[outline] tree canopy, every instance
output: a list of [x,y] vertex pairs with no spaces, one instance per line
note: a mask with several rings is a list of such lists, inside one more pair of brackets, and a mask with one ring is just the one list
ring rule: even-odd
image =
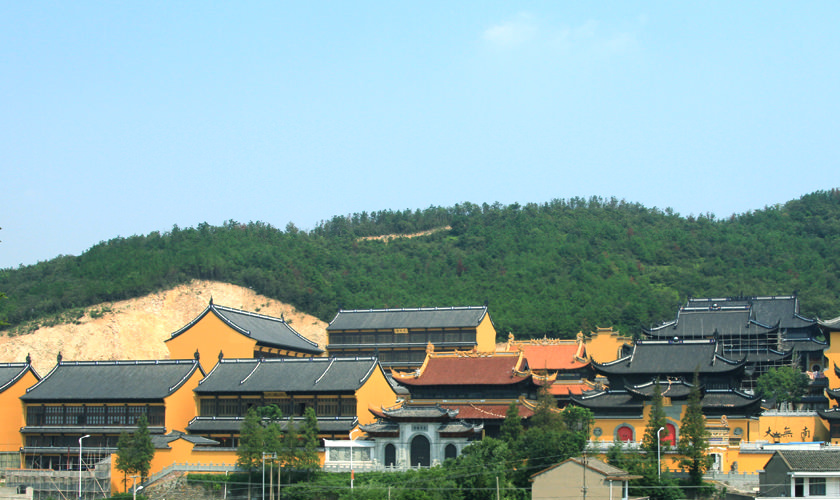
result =
[[[642,327],[672,319],[677,306],[688,296],[799,294],[805,316],[835,317],[840,288],[840,264],[835,255],[840,242],[840,190],[815,192],[787,203],[721,219],[710,213],[686,216],[612,198],[571,199],[521,205],[463,203],[447,208],[433,206],[423,210],[364,212],[335,217],[306,232],[291,224],[283,230],[262,222],[228,222],[218,227],[207,224],[103,241],[77,257],[63,256],[31,266],[0,270],[0,287],[9,297],[0,302],[0,316],[21,329],[7,331],[24,333],[29,327],[86,306],[141,296],[196,279],[223,281],[244,286],[327,321],[341,308],[379,308],[490,304],[492,317],[501,336],[510,331],[521,337],[573,337],[579,330],[588,333],[598,326],[610,326],[633,335]],[[370,238],[390,234],[412,235],[425,231],[429,233],[411,238]]]

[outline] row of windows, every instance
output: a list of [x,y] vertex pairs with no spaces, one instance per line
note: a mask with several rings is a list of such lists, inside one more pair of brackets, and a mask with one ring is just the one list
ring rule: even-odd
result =
[[795,478],[794,489],[794,497],[805,497],[806,483],[808,492],[807,496],[826,496],[826,478],[820,478],[813,477],[809,478],[799,478]]
[[26,408],[26,425],[31,426],[97,425],[135,425],[141,415],[146,414],[149,425],[154,426],[164,426],[165,414],[165,406],[135,405],[115,405],[111,406],[99,405],[66,406],[62,405],[31,405]]
[[[39,435],[26,435],[24,442],[26,447],[48,447],[71,448],[78,448],[79,444],[78,442],[79,436]],[[84,440],[83,445],[84,449],[116,448],[119,437],[118,435],[105,436],[103,435],[92,435]]]
[[351,417],[356,415],[356,400],[354,396],[338,397],[314,397],[288,398],[243,399],[237,398],[201,398],[200,403],[200,416],[237,417],[245,416],[250,408],[257,408],[270,405],[276,405],[283,416],[303,416],[307,408],[314,408],[316,413],[320,417],[329,417],[342,416]]
[[446,342],[476,342],[476,335],[475,331],[467,330],[461,331],[436,331],[414,332],[403,334],[388,332],[342,333],[331,333],[328,340],[329,344],[394,344],[415,343],[426,344],[430,342],[434,344]]

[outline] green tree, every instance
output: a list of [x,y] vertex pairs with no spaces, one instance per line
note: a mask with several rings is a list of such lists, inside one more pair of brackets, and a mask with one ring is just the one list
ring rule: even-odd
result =
[[236,463],[238,467],[249,470],[257,470],[262,464],[262,454],[266,449],[266,435],[265,430],[262,424],[262,418],[259,413],[255,408],[250,408],[246,414],[240,428],[240,435],[239,444],[237,448],[237,459]]
[[677,449],[682,456],[680,464],[688,469],[690,485],[699,486],[703,483],[703,474],[711,465],[711,457],[707,455],[709,444],[709,433],[706,427],[705,417],[702,412],[701,395],[698,370],[695,370],[693,381],[683,418],[680,425],[680,435]]
[[784,367],[772,368],[757,378],[757,391],[764,399],[775,399],[777,406],[780,406],[785,403],[795,403],[800,401],[807,391],[809,380],[808,376],[792,366],[782,366]]
[[307,478],[311,477],[312,473],[320,468],[320,463],[318,453],[319,440],[318,435],[319,431],[316,412],[313,407],[309,407],[305,410],[303,423],[301,427],[299,441],[300,447],[298,457],[297,469],[304,472]]
[[533,414],[529,420],[529,426],[532,428],[536,427],[545,430],[555,429],[558,430],[563,428],[564,424],[563,419],[558,409],[557,402],[554,396],[544,387],[540,387],[538,392],[537,403]]
[[656,461],[659,452],[668,448],[668,444],[662,444],[661,439],[666,435],[658,431],[666,427],[667,421],[663,406],[663,400],[660,382],[658,378],[655,382],[653,396],[651,400],[648,421],[642,441],[641,447],[646,453],[648,461]]
[[148,428],[148,421],[146,415],[143,414],[138,418],[136,430],[131,434],[123,432],[118,439],[117,448],[117,456],[116,469],[124,473],[124,487],[127,488],[127,480],[128,474],[136,474],[140,476],[140,482],[144,481],[147,477],[151,467],[151,463],[154,456],[154,448]]
[[516,443],[521,439],[524,429],[522,422],[522,419],[519,414],[519,409],[517,401],[512,401],[507,409],[505,418],[500,429],[500,439],[509,445],[509,447],[514,448]]

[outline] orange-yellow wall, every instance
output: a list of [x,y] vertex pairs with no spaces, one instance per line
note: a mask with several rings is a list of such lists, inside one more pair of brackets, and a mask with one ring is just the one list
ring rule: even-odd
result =
[[192,359],[197,349],[204,367],[209,370],[216,364],[219,352],[223,352],[225,358],[253,358],[256,341],[232,329],[211,312],[210,312],[189,329],[176,337],[169,339],[165,342],[169,350],[171,359]]
[[[765,441],[772,443],[781,443],[826,441],[830,438],[827,425],[818,415],[814,415],[780,416],[771,416],[763,415],[759,417],[758,430],[756,440]],[[777,439],[773,434],[781,434]]]
[[488,313],[477,327],[476,330],[476,339],[477,343],[476,350],[479,352],[495,352],[496,336],[496,332],[491,320],[489,313]]
[[191,377],[174,393],[164,399],[165,409],[165,425],[167,434],[173,430],[184,431],[188,423],[198,415],[197,408],[198,408],[197,399],[194,390],[203,376],[200,370],[195,370]]
[[393,389],[386,379],[383,371],[378,366],[362,387],[356,391],[357,404],[356,409],[359,423],[363,425],[373,423],[375,419],[373,415],[369,410],[370,406],[376,408],[393,406],[396,402],[397,396]]
[[25,393],[26,389],[33,386],[38,382],[34,374],[29,370],[15,383],[0,394],[0,451],[6,452],[19,451],[23,444],[23,439],[20,430],[25,424],[25,415],[23,403],[20,398]]
[[590,337],[586,342],[586,350],[591,359],[599,363],[604,363],[613,361],[619,358],[621,348],[623,345],[632,343],[632,339],[621,335],[617,332],[611,329],[599,329],[592,333]]
[[[830,346],[824,350],[824,355],[827,359],[825,374],[829,381],[829,389],[836,389],[840,388],[840,379],[835,372],[835,365],[840,366],[840,331],[834,331],[829,333],[829,338]],[[835,402],[830,400],[831,406],[836,406]]]

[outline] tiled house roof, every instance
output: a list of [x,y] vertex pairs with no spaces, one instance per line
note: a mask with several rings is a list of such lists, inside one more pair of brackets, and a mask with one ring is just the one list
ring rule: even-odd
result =
[[840,450],[777,450],[771,459],[778,457],[784,461],[791,471],[814,472],[835,472],[840,471]]
[[394,373],[394,378],[397,382],[410,386],[442,386],[465,385],[481,385],[485,386],[518,384],[530,378],[530,374],[521,372],[523,358],[521,353],[498,353],[490,355],[479,355],[464,353],[430,353],[422,367],[415,372],[405,373]]
[[680,342],[658,341],[639,341],[634,345],[630,354],[611,362],[601,364],[593,361],[593,366],[598,372],[610,375],[638,375],[651,374],[692,376],[696,367],[700,374],[730,373],[744,367],[745,360],[738,361],[727,358],[718,353],[718,344],[713,341],[698,340]]
[[171,334],[170,340],[184,333],[209,314],[213,314],[237,333],[254,339],[258,345],[289,350],[315,355],[322,354],[323,350],[319,348],[317,343],[311,341],[304,337],[295,330],[282,318],[277,318],[217,305],[211,301],[207,308],[198,316],[179,330]]
[[199,384],[195,391],[199,394],[235,394],[260,393],[277,391],[309,393],[355,391],[361,387],[376,370],[382,370],[376,358],[372,357],[363,358],[289,358],[267,359],[222,359],[216,366]]
[[41,378],[30,365],[32,364],[28,363],[10,363],[0,364],[0,392],[2,392],[19,380],[30,370],[38,381]]
[[340,310],[327,327],[327,331],[344,330],[366,330],[408,328],[460,328],[475,327],[479,325],[487,314],[487,306],[471,306],[467,307],[394,309]]
[[119,361],[60,361],[39,383],[28,389],[21,399],[28,403],[46,401],[84,401],[88,402],[101,401],[159,401],[173,393],[180,387],[198,370],[204,373],[198,359],[185,360]]

